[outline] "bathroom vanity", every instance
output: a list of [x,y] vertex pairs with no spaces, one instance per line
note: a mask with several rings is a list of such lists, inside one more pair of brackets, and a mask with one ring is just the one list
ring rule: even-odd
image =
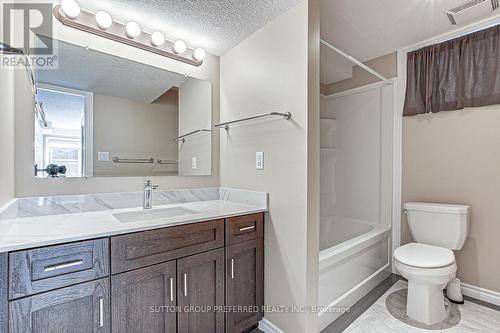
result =
[[[103,237],[91,237],[63,243],[56,241],[46,246],[10,245],[24,248],[0,253],[0,332],[184,332],[201,333],[246,332],[257,325],[262,317],[263,289],[264,214],[262,209],[248,205],[221,200],[209,200],[183,204],[198,208],[198,214],[186,215],[180,219],[169,218],[170,223],[143,225],[144,231],[134,231],[139,227],[142,214],[160,214],[171,206],[178,210],[180,205],[165,205],[152,210],[127,209],[114,211],[84,212],[77,214],[14,219],[3,221],[5,230],[13,236],[13,228],[22,228],[36,221],[43,224],[42,219],[53,218],[56,231],[58,224],[56,217],[66,221],[73,216],[75,224],[79,224],[79,215],[101,217],[103,226],[107,223],[104,216],[114,215],[115,223],[121,229]],[[0,245],[9,246],[7,237],[0,236]],[[201,206],[210,207],[219,206],[219,212],[212,208],[202,213]],[[200,221],[200,216],[224,216]]]
[[[267,209],[267,193],[213,187],[207,188],[163,191],[147,179],[143,192],[106,193],[86,195],[80,193],[102,192],[110,183],[129,190],[150,177],[157,177],[161,186],[169,183],[162,177],[171,176],[179,184],[192,184],[179,177],[205,176],[208,184],[217,184],[217,177],[212,177],[213,125],[213,96],[218,96],[218,76],[204,75],[200,78],[154,66],[68,41],[39,35],[40,41],[57,45],[58,64],[49,72],[36,67],[16,76],[16,130],[16,139],[23,144],[16,151],[16,180],[19,184],[18,198],[0,210],[0,333],[37,332],[219,333],[245,332],[256,326],[262,317],[263,293],[263,245],[264,213]],[[40,194],[75,193],[77,195],[34,197]]]

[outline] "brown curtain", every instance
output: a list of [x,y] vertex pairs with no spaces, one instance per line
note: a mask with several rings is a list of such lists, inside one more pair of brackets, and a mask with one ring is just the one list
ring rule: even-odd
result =
[[442,43],[423,48],[408,54],[407,65],[407,82],[406,95],[403,116],[411,116],[431,112],[458,110],[467,107],[475,107],[496,104],[500,104],[500,24],[493,27]]

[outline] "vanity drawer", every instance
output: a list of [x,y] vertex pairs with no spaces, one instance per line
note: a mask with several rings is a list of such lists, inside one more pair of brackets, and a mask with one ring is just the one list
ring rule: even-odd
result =
[[262,238],[264,225],[263,226],[264,218],[264,213],[257,213],[255,214],[227,218],[225,224],[226,222],[226,245],[234,244],[237,243],[257,238]]
[[203,222],[147,231],[112,237],[111,240],[111,268],[112,274],[118,273],[151,265],[191,255],[196,253],[208,251],[216,248],[224,246],[224,220],[215,220],[213,221]]
[[51,290],[99,278],[105,277],[109,275],[109,244],[108,239],[97,239],[88,241],[78,242],[40,248],[13,252],[9,253],[9,298],[13,299]]

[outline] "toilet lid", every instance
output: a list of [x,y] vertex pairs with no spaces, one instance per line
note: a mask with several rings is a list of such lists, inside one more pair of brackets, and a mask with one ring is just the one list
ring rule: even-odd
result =
[[403,264],[416,267],[427,268],[434,268],[447,266],[452,264],[455,260],[454,254],[451,250],[439,247],[417,243],[410,243],[396,249],[394,252],[394,256],[396,260]]

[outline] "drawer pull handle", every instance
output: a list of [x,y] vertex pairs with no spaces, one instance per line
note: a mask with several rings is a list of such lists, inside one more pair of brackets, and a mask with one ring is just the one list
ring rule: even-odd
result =
[[255,226],[253,225],[251,226],[239,228],[239,230],[240,232],[244,231],[251,230],[255,229]]
[[44,268],[44,272],[48,272],[57,270],[71,267],[76,266],[83,264],[83,260],[73,260],[75,261],[71,261],[64,263],[55,265],[47,266]]
[[104,301],[102,297],[100,298],[99,299],[99,327],[103,327],[104,325]]
[[234,259],[231,259],[231,279],[234,279]]
[[186,298],[188,293],[187,286],[187,274],[184,274],[184,295]]
[[172,276],[170,279],[170,301],[173,302],[174,300],[174,281]]

